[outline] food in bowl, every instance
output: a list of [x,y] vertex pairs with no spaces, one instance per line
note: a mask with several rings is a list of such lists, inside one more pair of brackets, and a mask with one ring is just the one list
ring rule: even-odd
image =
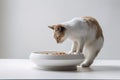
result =
[[68,55],[64,52],[60,52],[54,51],[44,51],[39,53],[43,54],[54,55]]

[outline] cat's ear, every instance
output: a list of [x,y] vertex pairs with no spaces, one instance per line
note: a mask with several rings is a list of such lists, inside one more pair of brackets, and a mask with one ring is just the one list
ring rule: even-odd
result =
[[53,30],[54,30],[54,26],[48,26],[48,28],[52,29]]
[[66,30],[66,28],[62,26],[60,26],[59,29],[60,32],[62,32]]

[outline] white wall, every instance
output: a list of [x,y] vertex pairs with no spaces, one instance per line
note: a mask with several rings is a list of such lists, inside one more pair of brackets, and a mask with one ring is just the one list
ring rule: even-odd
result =
[[0,0],[1,8],[1,14],[0,35],[0,41],[1,39],[0,46],[0,58],[28,58],[31,52],[34,51],[50,50],[65,51],[69,51],[70,49],[71,43],[69,40],[60,45],[56,44],[55,40],[53,38],[53,34],[51,30],[49,30],[47,26],[53,24],[60,23],[71,19],[74,17],[78,17],[86,15],[92,16],[96,18],[99,22],[101,25],[104,32],[105,39],[105,43],[103,48],[97,58],[102,59],[120,59],[120,53],[119,49],[120,39],[119,35],[120,33],[120,6],[120,0]]

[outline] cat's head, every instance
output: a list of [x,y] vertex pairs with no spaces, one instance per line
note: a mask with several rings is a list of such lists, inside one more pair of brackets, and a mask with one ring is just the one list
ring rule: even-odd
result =
[[48,27],[53,30],[54,30],[54,37],[57,43],[61,43],[65,41],[67,37],[66,33],[66,29],[63,25],[59,24],[51,26],[48,26]]

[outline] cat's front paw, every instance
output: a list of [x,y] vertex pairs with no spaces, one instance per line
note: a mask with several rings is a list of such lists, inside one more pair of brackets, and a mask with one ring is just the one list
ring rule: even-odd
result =
[[75,54],[79,55],[83,54],[80,52],[75,52]]
[[75,54],[75,52],[69,51],[68,54]]

